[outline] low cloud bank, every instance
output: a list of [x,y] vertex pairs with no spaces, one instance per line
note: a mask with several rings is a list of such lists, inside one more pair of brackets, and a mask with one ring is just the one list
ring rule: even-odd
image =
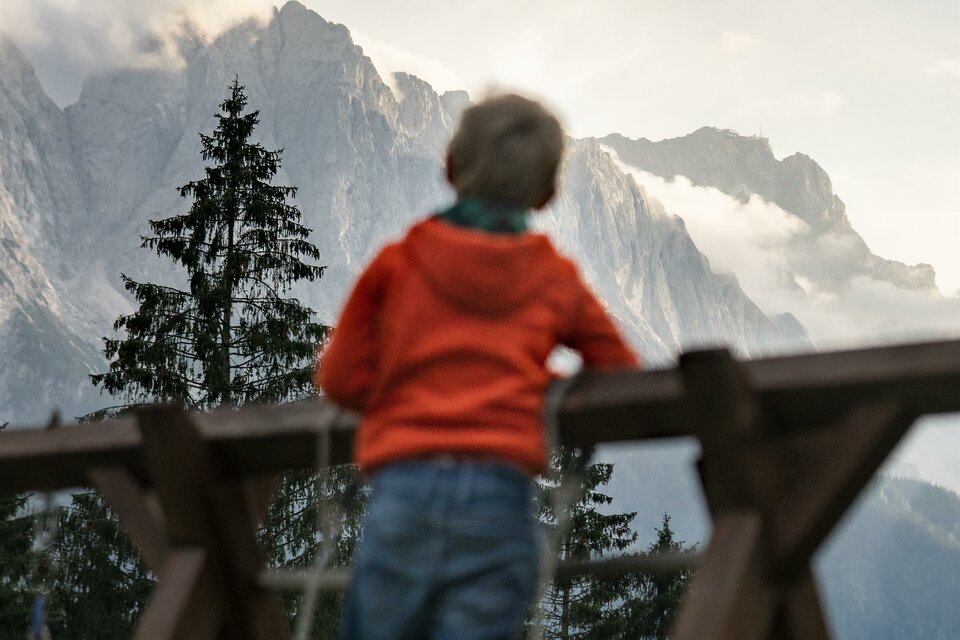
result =
[[[862,275],[850,279],[840,288],[826,288],[792,273],[787,257],[787,246],[794,238],[809,231],[807,225],[796,216],[755,195],[742,202],[714,188],[694,186],[682,175],[668,181],[623,163],[612,150],[607,149],[622,170],[633,178],[644,192],[661,203],[667,213],[683,219],[693,240],[709,260],[714,271],[734,274],[747,294],[768,314],[793,313],[806,326],[815,345],[820,349],[848,348],[874,344],[954,337],[960,337],[960,297],[945,296],[936,291],[909,290]],[[827,234],[817,239],[817,246],[822,250],[824,264],[843,259],[848,250],[843,237]]]

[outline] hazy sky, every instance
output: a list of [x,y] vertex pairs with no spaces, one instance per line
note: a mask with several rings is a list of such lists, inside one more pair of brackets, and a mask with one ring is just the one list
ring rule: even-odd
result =
[[346,0],[312,0],[308,4],[324,16],[348,25],[382,65],[414,64],[386,44],[424,59],[419,72],[445,89],[460,85],[475,91],[495,82],[540,92],[563,113],[570,129],[577,137],[615,132],[654,139],[684,135],[706,124],[769,137],[778,157],[802,151],[826,167],[854,225],[878,254],[905,261],[933,263],[945,292],[960,290],[960,258],[956,257],[960,228],[960,2],[927,0],[892,2],[886,0],[686,1],[615,2],[610,0],[445,2],[423,0],[405,3],[403,12],[392,10],[393,3]]
[[[475,94],[493,85],[524,89],[544,97],[561,113],[574,136],[603,135],[612,131],[655,139],[684,135],[706,124],[769,137],[778,157],[800,151],[815,158],[829,173],[854,225],[878,254],[907,262],[930,262],[938,271],[938,283],[947,294],[960,290],[960,65],[960,2],[949,0],[848,0],[714,1],[511,0],[461,1],[303,0],[326,19],[344,23],[382,70],[409,69],[441,89],[465,88]],[[74,101],[84,72],[130,61],[146,29],[168,29],[184,11],[214,32],[228,26],[239,14],[269,10],[270,0],[209,0],[205,2],[102,0],[2,0],[0,29],[11,33],[35,63],[41,80],[58,103]]]

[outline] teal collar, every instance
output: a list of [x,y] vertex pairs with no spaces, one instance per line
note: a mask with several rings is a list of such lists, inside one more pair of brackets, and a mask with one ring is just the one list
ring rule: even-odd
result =
[[454,225],[476,229],[492,233],[501,233],[514,234],[526,232],[529,226],[527,210],[509,205],[502,205],[471,198],[466,198],[457,201],[453,206],[436,215],[440,218]]

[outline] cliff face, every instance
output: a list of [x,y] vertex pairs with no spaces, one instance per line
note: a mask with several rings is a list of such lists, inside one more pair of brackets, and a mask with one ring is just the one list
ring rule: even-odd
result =
[[806,342],[802,326],[780,326],[768,317],[744,294],[734,277],[714,273],[704,255],[697,249],[680,218],[664,214],[658,203],[647,198],[632,179],[622,173],[607,154],[593,141],[572,142],[560,197],[542,223],[563,248],[580,259],[587,277],[632,335],[639,339],[641,351],[656,361],[670,357],[683,347],[729,344],[745,355],[758,355]]
[[[437,95],[428,84],[409,74],[395,74],[390,89],[344,27],[327,22],[298,3],[289,2],[265,25],[243,24],[209,43],[183,42],[183,68],[124,70],[88,78],[78,102],[61,111],[43,92],[28,63],[7,39],[0,50],[0,131],[5,151],[0,161],[0,224],[11,249],[1,258],[8,283],[0,310],[3,320],[18,317],[17,338],[3,344],[35,343],[28,330],[44,331],[70,366],[54,367],[22,350],[4,347],[0,375],[21,380],[33,366],[37,384],[47,389],[43,403],[0,403],[9,420],[36,420],[58,403],[69,416],[91,409],[98,402],[85,373],[102,368],[100,336],[110,334],[112,321],[131,307],[120,286],[119,273],[153,281],[176,282],[180,276],[167,264],[139,248],[140,235],[148,232],[147,221],[183,211],[189,204],[180,199],[175,188],[203,174],[197,132],[209,132],[215,125],[214,113],[235,75],[247,88],[250,108],[261,111],[256,138],[269,148],[284,148],[283,167],[276,183],[299,186],[296,202],[328,269],[320,282],[294,292],[332,322],[353,277],[384,241],[400,233],[414,219],[447,204],[452,196],[443,181],[442,149],[469,97],[461,91]],[[765,316],[730,277],[714,274],[680,221],[661,213],[593,141],[573,141],[561,199],[538,219],[564,249],[580,261],[587,276],[649,361],[668,361],[682,345],[726,343],[744,355],[759,355],[786,345],[808,345],[801,326]]]
[[61,404],[68,406],[96,402],[85,376],[103,365],[103,361],[66,318],[77,315],[77,310],[69,307],[58,285],[61,277],[70,271],[73,252],[70,230],[86,210],[80,179],[71,153],[69,131],[64,113],[45,95],[30,65],[10,40],[0,35],[0,260],[0,422],[49,415],[50,409]]
[[844,203],[834,194],[829,176],[814,160],[800,152],[778,161],[774,156],[768,141],[763,138],[740,135],[730,131],[704,127],[686,136],[655,142],[643,138],[635,140],[614,133],[598,141],[615,150],[623,161],[637,168],[668,180],[682,174],[696,186],[712,187],[743,201],[755,194],[797,216],[809,226],[806,232],[796,237],[788,248],[788,257],[795,275],[811,280],[821,289],[840,289],[854,277],[863,276],[893,284],[900,288],[922,290],[935,288],[933,268],[924,264],[910,266],[874,255],[859,234],[852,228],[846,215]]

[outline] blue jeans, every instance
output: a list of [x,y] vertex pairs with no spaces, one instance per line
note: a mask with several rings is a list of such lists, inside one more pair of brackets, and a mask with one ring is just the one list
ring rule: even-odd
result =
[[507,465],[493,462],[438,458],[395,463],[380,470],[372,477],[373,492],[345,602],[341,636],[345,640],[514,640],[518,636],[536,589],[538,561],[538,529],[533,511],[533,481],[528,475]]

